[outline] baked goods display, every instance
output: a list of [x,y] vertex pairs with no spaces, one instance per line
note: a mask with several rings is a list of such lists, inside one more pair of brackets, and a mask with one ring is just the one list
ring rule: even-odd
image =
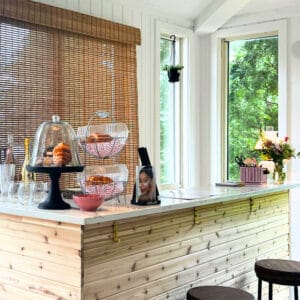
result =
[[[128,135],[128,129],[126,124],[122,123],[103,123],[95,125],[91,125],[93,116],[89,121],[87,126],[82,126],[78,128],[77,133],[79,144],[86,153],[98,159],[104,159],[116,156],[124,147],[126,143]],[[123,192],[128,179],[128,170],[125,164],[106,165],[105,163],[100,165],[86,166],[84,172],[78,175],[78,181],[84,194],[96,194],[104,197],[105,201],[111,199]]]
[[124,146],[122,142],[120,140],[116,139],[115,140],[109,143],[105,142],[106,143],[101,142],[91,143],[87,143],[85,146],[87,153],[94,157],[102,159],[112,157],[118,154]]
[[36,131],[33,147],[31,152],[29,165],[33,167],[45,167],[49,168],[66,167],[77,167],[81,165],[78,149],[77,137],[73,128],[69,123],[61,121],[59,115],[52,115],[52,121],[43,122]]
[[105,143],[110,142],[114,139],[113,138],[112,136],[108,134],[94,133],[90,135],[86,138],[86,143],[95,143],[93,142],[100,143]]
[[104,196],[104,199],[107,200],[111,199],[115,197],[124,191],[124,183],[122,182],[116,182],[108,184],[89,185],[85,186],[85,192],[89,194],[95,194],[99,195]]
[[69,145],[62,142],[61,141],[53,150],[53,164],[57,166],[64,166],[71,162],[72,158],[71,150]]
[[44,157],[42,161],[43,166],[51,166],[53,162],[53,155],[48,155]]
[[[27,170],[35,173],[48,174],[50,182],[49,191],[44,201],[38,204],[38,208],[43,209],[67,209],[71,208],[70,204],[64,201],[61,194],[59,182],[60,178],[63,173],[77,173],[82,172],[84,168],[81,164],[78,150],[77,137],[71,125],[67,122],[61,121],[59,115],[53,115],[51,121],[43,122],[38,128],[35,135],[34,142],[29,163],[26,167]],[[62,178],[64,187],[66,188],[70,181],[68,177],[66,178]]]
[[57,166],[65,166],[69,164],[72,160],[72,158],[71,147],[67,144],[62,142],[53,147],[48,147],[45,152],[43,156],[43,159],[38,161],[36,165],[42,165],[46,167]]
[[92,194],[96,194],[104,196],[105,200],[111,199],[117,196],[123,192],[128,179],[128,170],[125,164],[116,164],[115,165],[87,166],[86,165],[84,173],[78,174],[78,179],[81,189],[85,193]]
[[86,181],[86,185],[93,185],[106,184],[113,183],[113,181],[110,177],[99,175],[95,175],[93,176],[89,176]]
[[77,135],[80,141],[81,147],[90,155],[96,158],[103,159],[115,156],[122,150],[126,143],[128,135],[128,129],[126,124],[120,123],[104,123],[106,124],[92,125],[79,127],[77,131]]

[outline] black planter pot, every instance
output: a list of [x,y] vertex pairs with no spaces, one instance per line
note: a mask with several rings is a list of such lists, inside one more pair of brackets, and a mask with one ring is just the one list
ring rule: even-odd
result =
[[167,71],[168,74],[169,82],[178,82],[180,79],[180,69],[176,68],[172,68]]

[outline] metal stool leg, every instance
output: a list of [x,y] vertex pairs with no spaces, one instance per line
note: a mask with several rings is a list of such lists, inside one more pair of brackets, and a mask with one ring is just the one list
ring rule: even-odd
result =
[[262,294],[261,296],[262,290],[262,280],[260,279],[258,279],[258,300],[261,300],[262,298]]
[[271,287],[273,287],[271,282],[269,282],[269,300],[273,300],[273,288]]
[[296,286],[294,286],[294,299],[297,300],[298,300],[298,287]]

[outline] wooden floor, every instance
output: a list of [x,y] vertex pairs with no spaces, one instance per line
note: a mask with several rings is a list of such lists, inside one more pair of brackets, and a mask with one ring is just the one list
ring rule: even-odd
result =
[[[150,299],[154,300],[170,299],[183,300],[188,289],[195,286],[212,284],[239,287],[256,295],[257,281],[254,272],[254,263],[257,258],[289,258],[289,220],[288,193],[280,193],[262,197],[243,199],[238,201],[212,205],[141,217],[93,225],[83,226],[4,215],[0,215],[1,234],[0,239],[0,299],[44,300],[49,299],[119,300]],[[274,300],[288,300],[288,287],[276,286]],[[266,294],[267,285],[263,285]]]

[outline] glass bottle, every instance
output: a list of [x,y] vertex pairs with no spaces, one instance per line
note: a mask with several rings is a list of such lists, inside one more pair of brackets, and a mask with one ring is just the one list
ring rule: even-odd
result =
[[35,174],[31,172],[28,171],[26,167],[29,163],[30,159],[30,155],[29,148],[30,140],[29,138],[25,138],[24,142],[24,146],[25,156],[24,161],[22,167],[21,173],[22,177],[22,181],[25,183],[28,183],[34,180],[35,180]]
[[13,148],[13,136],[12,134],[8,134],[8,144],[6,152],[5,163],[6,164],[15,164],[16,162],[14,157]]
[[2,177],[1,181],[3,178],[5,182],[14,181],[15,179],[15,174],[16,162],[13,151],[13,136],[12,134],[8,134],[8,141],[4,163],[1,176]]

